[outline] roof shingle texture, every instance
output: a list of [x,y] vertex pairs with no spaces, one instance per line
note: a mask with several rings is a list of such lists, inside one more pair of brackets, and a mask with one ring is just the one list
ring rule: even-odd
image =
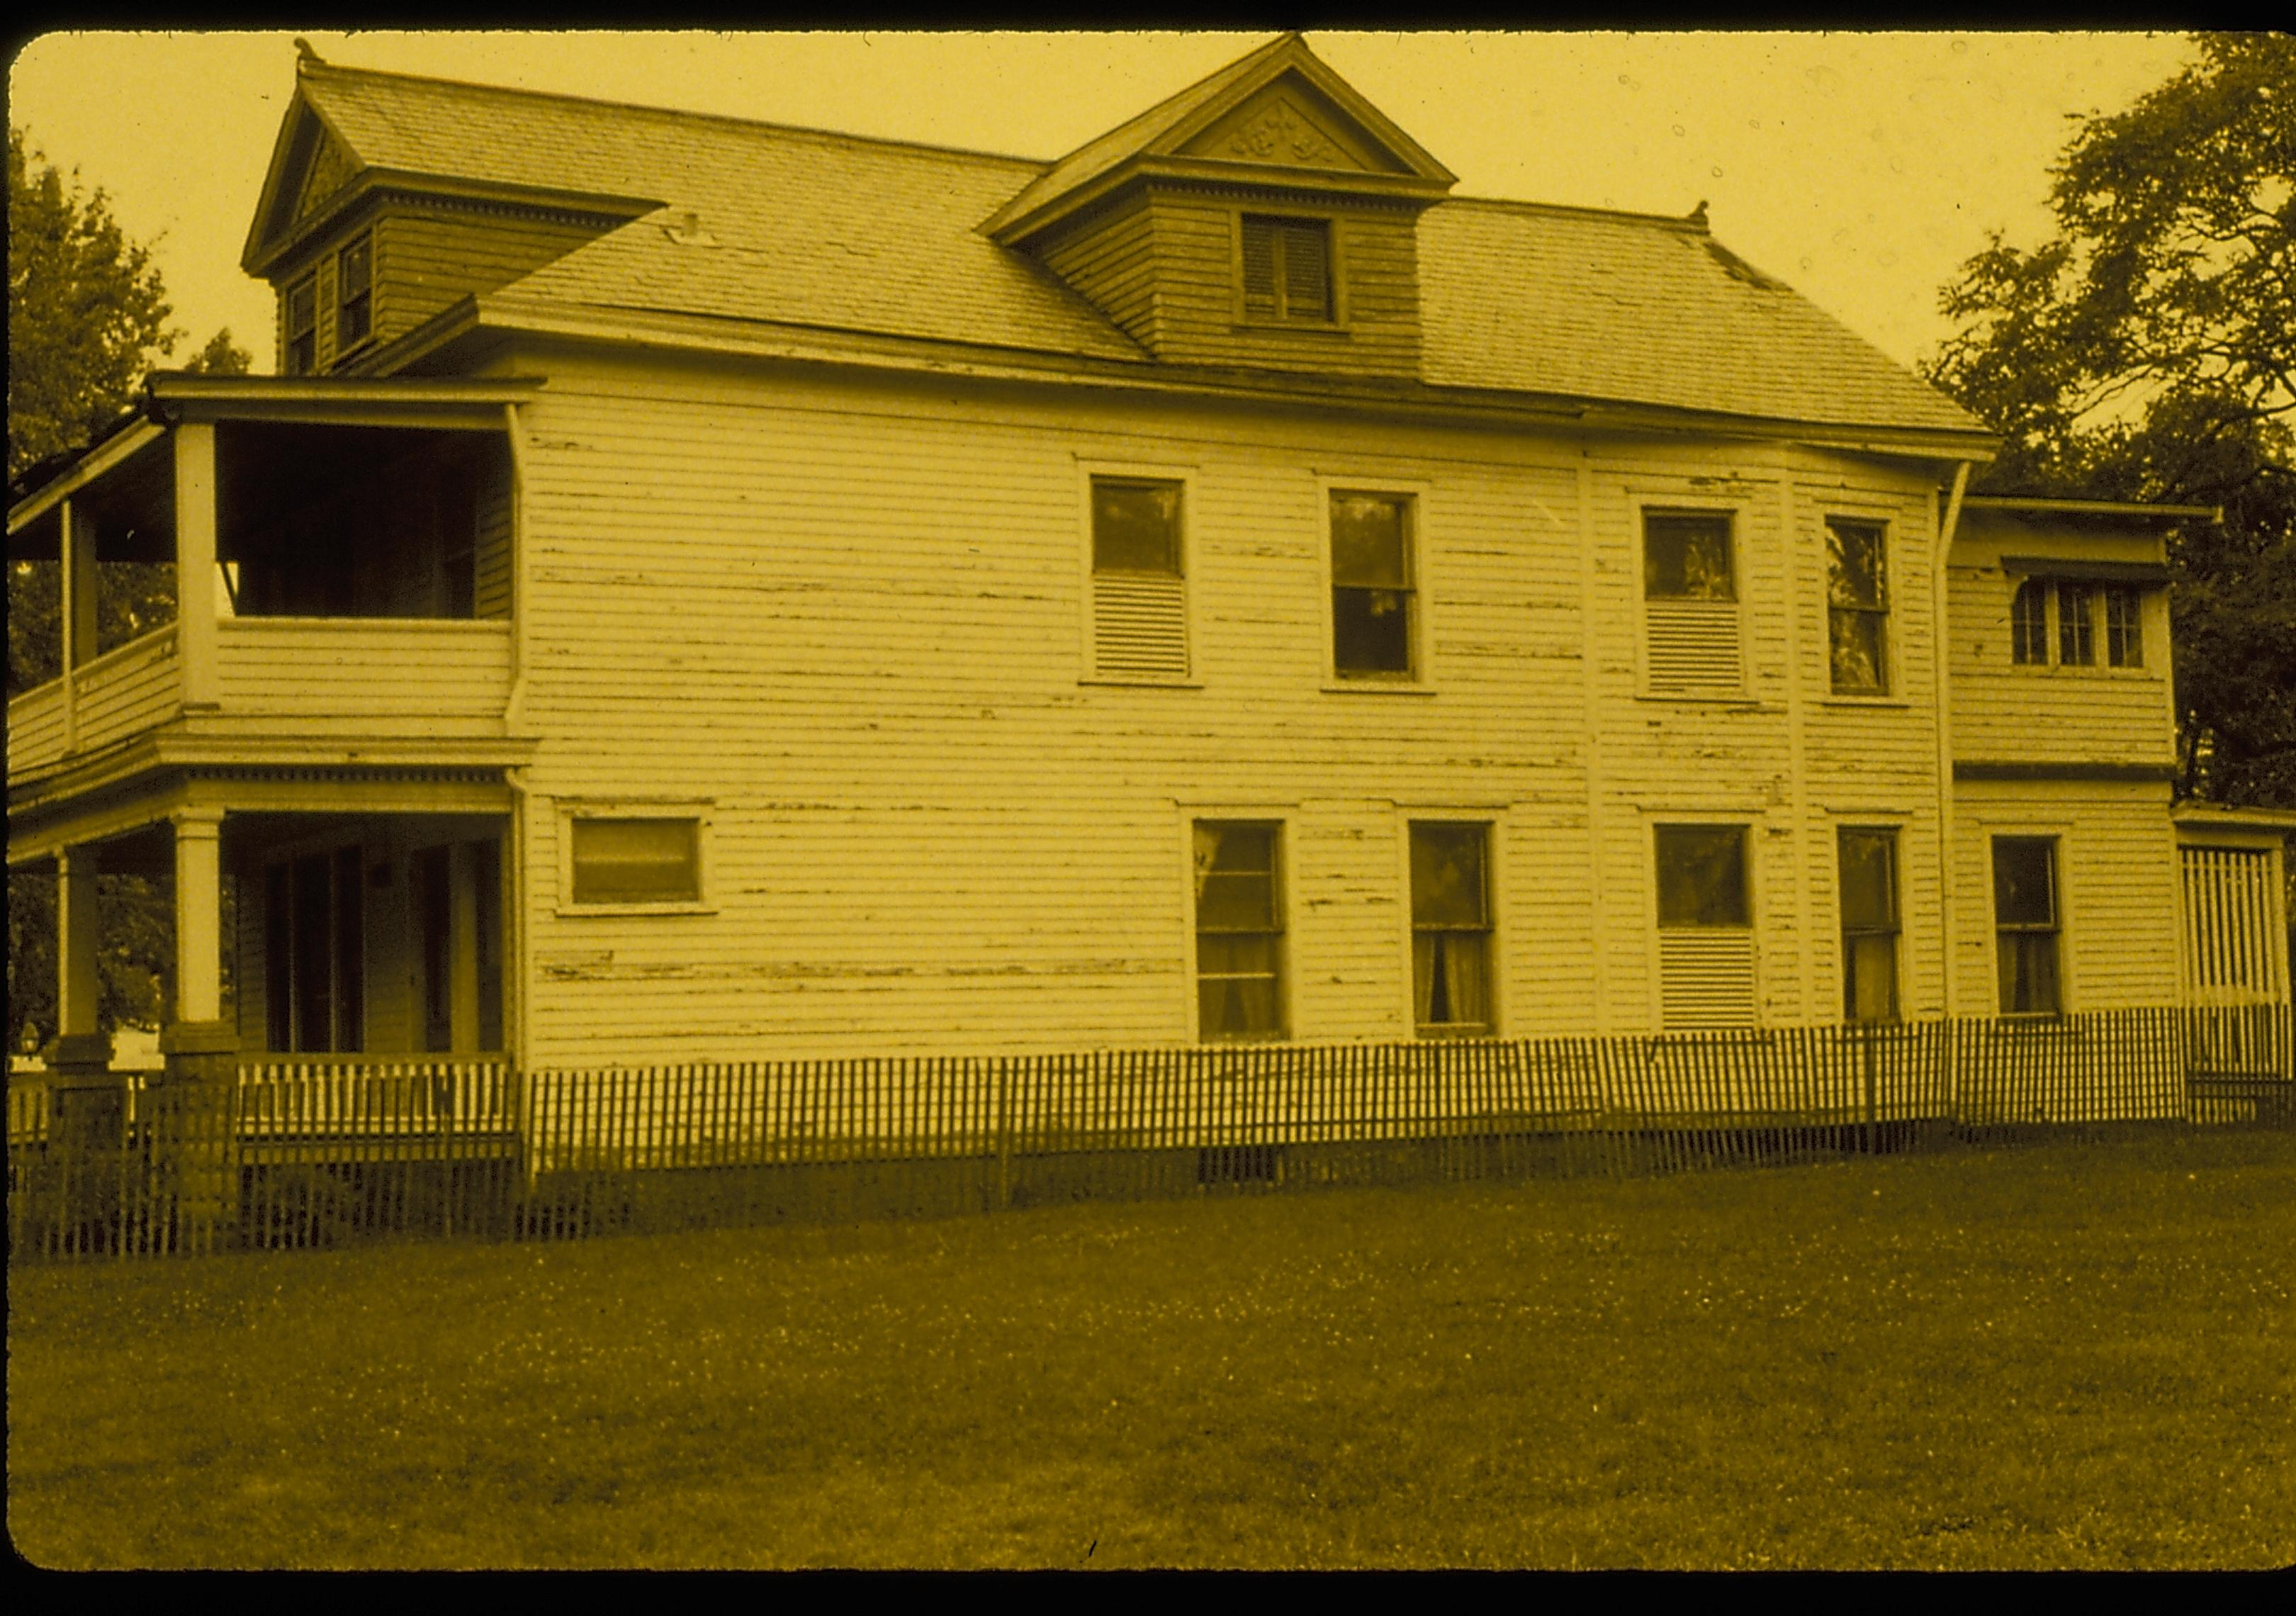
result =
[[[614,230],[504,289],[519,296],[575,305],[756,321],[1148,364],[1137,344],[1031,259],[990,242],[976,227],[1053,164],[474,86],[326,68],[305,72],[301,89],[363,164],[428,175],[660,201],[666,207]],[[1980,431],[1956,406],[1792,291],[1749,270],[1696,229],[1643,217],[1453,198],[1423,214],[1419,249],[1425,382],[1831,425]],[[680,242],[668,228],[690,211],[712,246]]]

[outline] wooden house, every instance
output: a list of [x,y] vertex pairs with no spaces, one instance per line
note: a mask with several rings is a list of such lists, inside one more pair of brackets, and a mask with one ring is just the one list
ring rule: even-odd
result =
[[[65,1059],[93,1060],[96,872],[172,870],[180,952],[170,1048],[214,1060],[439,1051],[557,1070],[695,1060],[1616,1032],[2057,1012],[2287,993],[2280,817],[2175,808],[2162,526],[2206,513],[1966,498],[1995,443],[1972,418],[1687,218],[1458,197],[1447,169],[1290,36],[1050,163],[301,62],[242,261],[278,292],[275,377],[158,376],[140,412],[12,498],[10,554],[61,566],[65,673],[10,703],[9,859],[57,873]],[[94,605],[111,562],[172,561],[176,620],[122,645],[100,644]]]

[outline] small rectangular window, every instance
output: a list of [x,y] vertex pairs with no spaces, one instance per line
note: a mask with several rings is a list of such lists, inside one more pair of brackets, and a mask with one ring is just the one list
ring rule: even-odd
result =
[[1655,695],[1736,693],[1742,683],[1731,519],[1726,513],[1644,513],[1644,557],[1648,687]]
[[345,353],[367,339],[372,331],[372,235],[369,232],[354,238],[338,255],[337,287],[338,316],[337,352]]
[[1898,1018],[1898,957],[1900,926],[1898,889],[1896,831],[1889,829],[1841,829],[1838,837],[1841,917],[1843,943],[1844,1018],[1850,1022],[1893,1021]]
[[285,350],[284,369],[289,375],[310,374],[316,365],[317,307],[316,276],[308,275],[287,290],[284,301]]
[[1409,827],[1415,1023],[1421,1035],[1487,1035],[1492,1030],[1491,985],[1492,962],[1487,824],[1414,824]]
[[2060,927],[2055,865],[2056,842],[2053,837],[2004,837],[1993,840],[1993,866],[2000,1012],[2005,1015],[2054,1015],[2062,1010],[2058,944]]
[[657,903],[694,903],[700,900],[699,821],[685,817],[577,817],[571,820],[573,904],[629,905]]
[[1881,694],[1887,693],[1887,596],[1884,528],[1876,523],[1828,521],[1827,529],[1829,628],[1832,690],[1837,693]]
[[1415,670],[1413,502],[1406,496],[1336,492],[1331,497],[1331,523],[1334,671],[1340,677],[1410,677]]
[[1096,477],[1091,480],[1093,671],[1096,677],[1122,680],[1168,681],[1185,677],[1189,669],[1182,525],[1184,486],[1178,481]]
[[2103,590],[2108,665],[2121,668],[2142,668],[2144,664],[2142,622],[2143,593],[2133,587],[2117,587]]
[[2062,581],[2056,586],[2060,664],[2067,666],[2091,666],[2095,661],[2095,630],[2093,603],[2096,591],[2092,586]]
[[1243,215],[1241,223],[1245,314],[1248,319],[1329,324],[1333,320],[1329,221]]
[[2049,586],[2042,580],[2029,578],[2019,584],[2012,602],[2013,662],[2022,665],[2046,665],[2049,660],[2049,639],[2047,616]]
[[1207,1040],[1274,1038],[1283,1036],[1283,925],[1279,864],[1281,826],[1271,824],[1198,820],[1193,828],[1199,1036]]

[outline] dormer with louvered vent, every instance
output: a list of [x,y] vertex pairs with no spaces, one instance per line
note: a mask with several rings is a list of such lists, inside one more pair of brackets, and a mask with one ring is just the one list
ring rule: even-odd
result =
[[1057,162],[981,226],[994,241],[1032,255],[1163,362],[1416,377],[1421,352],[1416,231],[1419,213],[1450,189],[1454,176],[1291,36],[1201,82]]

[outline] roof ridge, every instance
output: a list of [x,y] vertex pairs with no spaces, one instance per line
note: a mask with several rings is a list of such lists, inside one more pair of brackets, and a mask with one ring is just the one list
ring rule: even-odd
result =
[[298,61],[298,79],[333,78],[385,79],[497,95],[644,114],[668,119],[728,125],[740,128],[816,137],[825,142],[901,148],[931,154],[996,160],[1049,171],[1055,160],[1009,152],[878,135],[623,100],[437,76],[306,61]]

